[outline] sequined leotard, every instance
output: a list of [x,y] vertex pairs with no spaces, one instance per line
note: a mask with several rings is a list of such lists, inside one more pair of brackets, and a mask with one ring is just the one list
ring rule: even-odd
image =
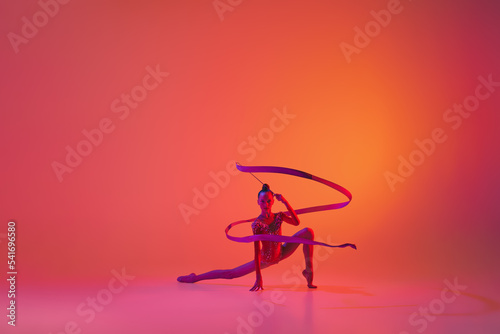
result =
[[[252,224],[252,230],[254,234],[260,234],[281,235],[281,227],[283,219],[283,211],[278,213],[274,214],[274,220],[269,225],[262,221],[258,217]],[[265,264],[273,264],[279,262],[281,258],[282,248],[281,242],[261,241],[262,245],[261,252],[261,262]]]

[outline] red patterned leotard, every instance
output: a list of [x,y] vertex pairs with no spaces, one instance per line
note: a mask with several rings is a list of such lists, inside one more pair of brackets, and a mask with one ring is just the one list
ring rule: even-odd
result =
[[[274,219],[269,225],[264,222],[258,218],[252,223],[252,230],[254,234],[262,234],[277,235],[281,235],[281,227],[283,219],[283,211],[278,213],[274,214]],[[265,241],[261,241],[262,245],[261,254],[261,262],[265,264],[273,264],[279,262],[281,258],[282,248],[281,242]]]

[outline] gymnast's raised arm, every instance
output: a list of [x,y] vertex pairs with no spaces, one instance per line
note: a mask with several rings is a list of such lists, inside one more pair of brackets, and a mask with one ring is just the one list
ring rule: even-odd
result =
[[283,203],[286,207],[290,215],[291,216],[285,215],[287,214],[283,215],[283,220],[287,223],[292,225],[297,226],[301,223],[297,215],[286,199],[280,194],[275,194],[275,198],[279,201]]

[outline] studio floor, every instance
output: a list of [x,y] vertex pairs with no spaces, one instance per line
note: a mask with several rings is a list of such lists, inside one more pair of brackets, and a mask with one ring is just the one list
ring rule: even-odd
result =
[[445,279],[414,282],[393,282],[377,280],[319,277],[314,281],[318,286],[316,290],[308,289],[301,281],[289,276],[286,285],[278,274],[272,273],[265,276],[265,291],[248,292],[253,283],[253,277],[244,277],[232,280],[214,280],[192,284],[178,283],[173,276],[164,281],[135,279],[127,280],[112,279],[93,284],[71,284],[40,287],[25,287],[18,289],[15,327],[9,326],[3,321],[1,333],[45,333],[49,334],[72,333],[218,333],[223,334],[246,333],[393,333],[398,334],[423,333],[500,333],[500,294],[495,286],[485,281],[453,277]]

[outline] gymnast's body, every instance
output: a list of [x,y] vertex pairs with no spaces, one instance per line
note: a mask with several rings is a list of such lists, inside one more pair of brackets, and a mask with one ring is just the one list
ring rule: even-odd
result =
[[[176,279],[180,282],[191,283],[203,280],[223,278],[221,279],[231,279],[243,276],[255,271],[256,273],[256,280],[254,285],[249,291],[257,291],[263,289],[263,283],[261,270],[275,264],[291,255],[297,249],[300,244],[288,242],[284,243],[271,241],[254,241],[254,260],[233,269],[215,270],[198,275],[193,273],[185,276],[181,276]],[[280,194],[274,194],[270,189],[268,185],[264,184],[258,195],[258,204],[261,210],[261,213],[252,224],[252,228],[253,234],[258,234],[281,235],[281,227],[282,221],[297,227],[300,223],[296,213],[284,197]],[[303,251],[305,259],[306,268],[302,273],[306,280],[308,288],[317,288],[313,283],[313,245],[303,244]],[[312,240],[314,240],[314,234],[311,228],[304,228],[295,234],[294,237]],[[288,215],[282,212],[277,213],[273,213],[271,209],[274,202],[274,197],[285,205],[288,211]]]

